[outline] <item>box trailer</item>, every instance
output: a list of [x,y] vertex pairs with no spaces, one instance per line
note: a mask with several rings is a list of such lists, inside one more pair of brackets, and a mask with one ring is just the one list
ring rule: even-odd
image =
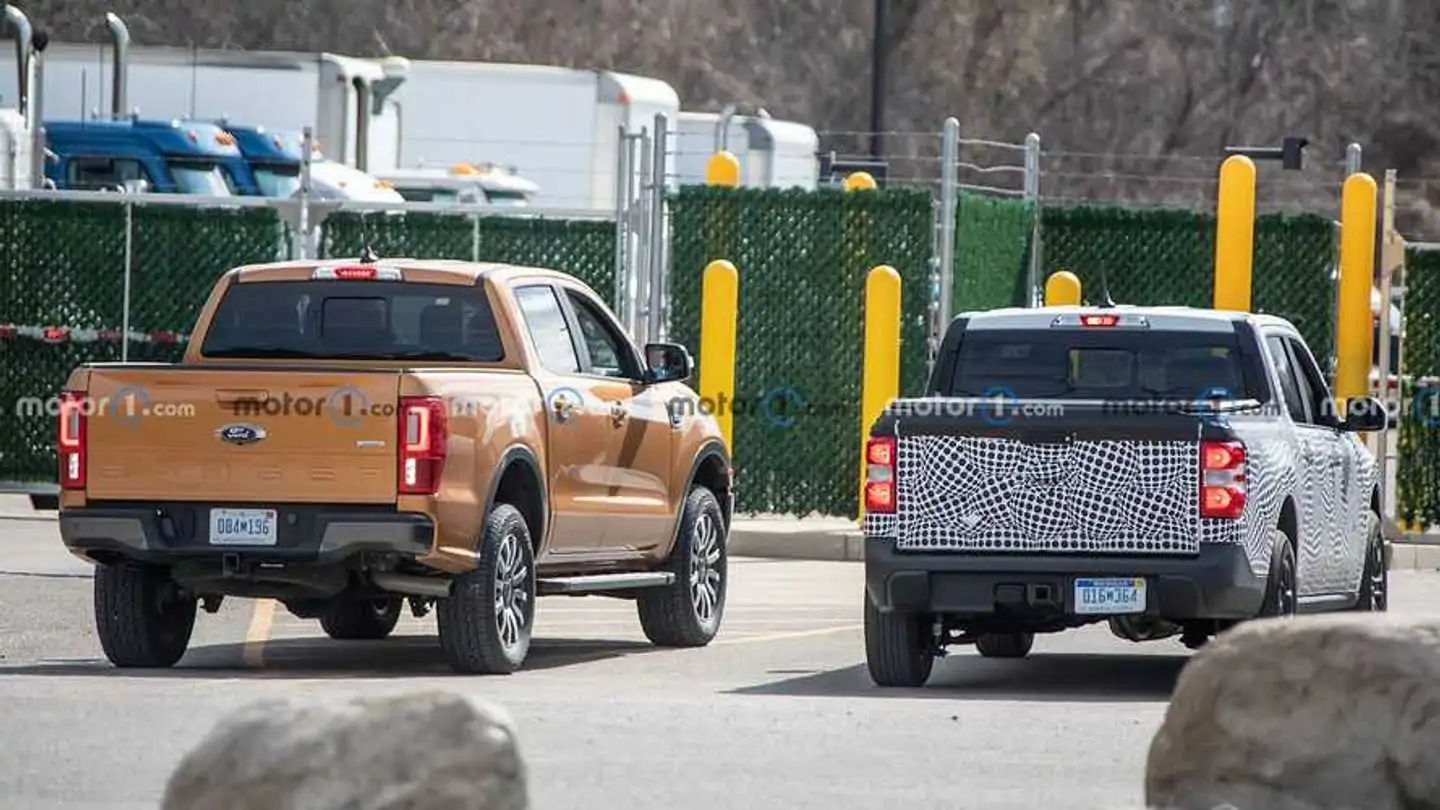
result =
[[[221,120],[281,131],[311,127],[327,157],[367,170],[394,168],[399,153],[398,118],[391,94],[403,83],[407,63],[405,59],[374,60],[319,53],[208,50],[122,45],[128,52],[121,96],[128,99],[127,111],[151,119]],[[39,120],[109,118],[115,90],[115,45],[111,43],[51,43],[43,52],[39,104],[35,114]],[[0,99],[9,106],[20,96],[16,73],[0,70]],[[3,43],[5,50],[14,50],[14,41]]]
[[808,125],[761,116],[728,115],[724,113],[681,112],[675,145],[677,176],[681,184],[703,184],[706,178],[706,165],[711,155],[723,147],[735,155],[740,164],[741,186],[760,188],[817,188],[819,139],[816,131]]
[[[656,113],[667,114],[667,131],[672,143],[679,114],[679,97],[671,86],[660,80],[613,72],[518,64],[414,60],[398,97],[400,108],[401,168],[446,167],[457,164],[500,164],[539,185],[532,206],[586,210],[614,210],[617,198],[616,171],[621,147],[619,131],[623,124],[629,132],[653,131]],[[667,180],[673,181],[673,157],[667,159]]]

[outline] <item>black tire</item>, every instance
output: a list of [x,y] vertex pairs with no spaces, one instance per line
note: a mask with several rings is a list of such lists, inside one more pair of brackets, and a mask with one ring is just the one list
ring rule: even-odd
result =
[[197,600],[186,597],[170,578],[166,569],[127,563],[96,566],[93,583],[94,610],[98,636],[106,656],[116,667],[137,668],[167,668],[178,662],[187,650],[196,618]]
[[728,588],[728,532],[718,500],[708,488],[695,486],[686,498],[675,544],[664,569],[674,574],[674,582],[670,586],[641,590],[637,598],[637,612],[644,635],[656,646],[681,648],[704,647],[717,636],[723,618]]
[[522,666],[529,652],[535,616],[536,580],[531,534],[519,510],[509,504],[496,504],[487,518],[479,546],[477,568],[455,577],[449,596],[438,600],[436,611],[439,639],[446,661],[454,671],[467,674],[511,674]]
[[1277,529],[1271,532],[1272,550],[1269,574],[1267,578],[1267,585],[1259,615],[1261,617],[1291,617],[1296,615],[1298,610],[1297,563],[1294,542],[1283,532]]
[[1379,516],[1372,512],[1368,512],[1367,548],[1364,568],[1357,601],[1354,610],[1369,612],[1386,612],[1388,608],[1388,561],[1386,557],[1386,546]]
[[872,681],[879,687],[919,688],[925,685],[933,671],[934,656],[925,643],[927,624],[923,617],[915,614],[895,612],[885,613],[876,608],[867,595],[865,599],[864,630],[867,665]]
[[381,597],[366,599],[336,599],[330,603],[320,617],[321,626],[330,638],[340,640],[382,640],[391,634],[398,622],[404,602],[400,597]]
[[977,652],[984,657],[997,658],[1023,658],[1028,655],[1033,645],[1034,633],[981,634],[977,638],[975,644]]

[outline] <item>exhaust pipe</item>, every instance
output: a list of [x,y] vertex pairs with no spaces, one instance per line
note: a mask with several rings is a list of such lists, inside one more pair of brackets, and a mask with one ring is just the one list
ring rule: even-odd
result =
[[16,6],[6,4],[5,9],[5,18],[16,34],[16,48],[18,79],[18,110],[29,126],[34,127],[37,122],[33,121],[29,104],[30,100],[30,56],[33,45],[33,28],[27,16]]
[[406,594],[442,598],[450,596],[451,581],[447,580],[385,572],[376,572],[371,575],[374,584],[386,590]]
[[116,14],[106,12],[105,23],[111,34],[114,46],[113,57],[112,114],[116,121],[126,116],[128,96],[128,52],[131,40],[127,25]]
[[43,30],[34,33],[32,40],[33,46],[33,71],[34,83],[30,97],[31,112],[34,118],[26,118],[32,134],[32,167],[31,182],[36,187],[46,187],[46,131],[43,124],[44,108],[44,52],[48,44],[48,33]]

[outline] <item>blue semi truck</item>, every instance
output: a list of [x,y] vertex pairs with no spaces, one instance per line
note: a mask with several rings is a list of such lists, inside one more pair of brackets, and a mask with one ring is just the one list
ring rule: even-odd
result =
[[159,193],[229,196],[246,193],[244,178],[250,175],[234,135],[213,124],[190,121],[163,121],[132,118],[115,120],[45,121],[45,175],[58,189],[144,191]]

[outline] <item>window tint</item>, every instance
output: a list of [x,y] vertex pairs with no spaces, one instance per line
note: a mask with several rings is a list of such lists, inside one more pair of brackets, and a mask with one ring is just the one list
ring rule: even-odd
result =
[[73,188],[81,190],[112,190],[124,187],[127,182],[142,180],[153,187],[153,182],[139,161],[131,159],[118,159],[82,157],[71,160],[68,167],[69,185]]
[[1298,371],[1299,382],[1303,386],[1313,423],[1324,425],[1333,425],[1338,421],[1334,412],[1330,390],[1313,356],[1304,343],[1293,338],[1287,338]]
[[335,358],[463,360],[473,362],[498,362],[503,356],[499,335],[484,290],[478,287],[395,282],[323,280],[236,283],[225,292],[202,346],[202,353],[209,356],[248,357],[294,356]]
[[957,356],[951,396],[984,396],[1002,390],[1019,397],[1188,400],[1217,395],[1239,398],[1256,396],[1257,387],[1247,381],[1237,336],[1232,332],[1216,333],[1170,330],[1026,330],[978,330],[965,333]]
[[538,352],[543,366],[551,372],[563,374],[579,373],[580,367],[569,327],[554,289],[546,284],[517,288],[515,292],[527,329]]
[[1279,375],[1282,394],[1288,413],[1293,421],[1300,424],[1308,423],[1309,419],[1302,390],[1297,381],[1298,377],[1281,338],[1272,336],[1266,338],[1266,347]]
[[593,373],[608,376],[634,379],[639,377],[639,370],[625,340],[617,331],[610,319],[584,296],[568,289],[566,294],[574,309],[581,333],[589,354]]

